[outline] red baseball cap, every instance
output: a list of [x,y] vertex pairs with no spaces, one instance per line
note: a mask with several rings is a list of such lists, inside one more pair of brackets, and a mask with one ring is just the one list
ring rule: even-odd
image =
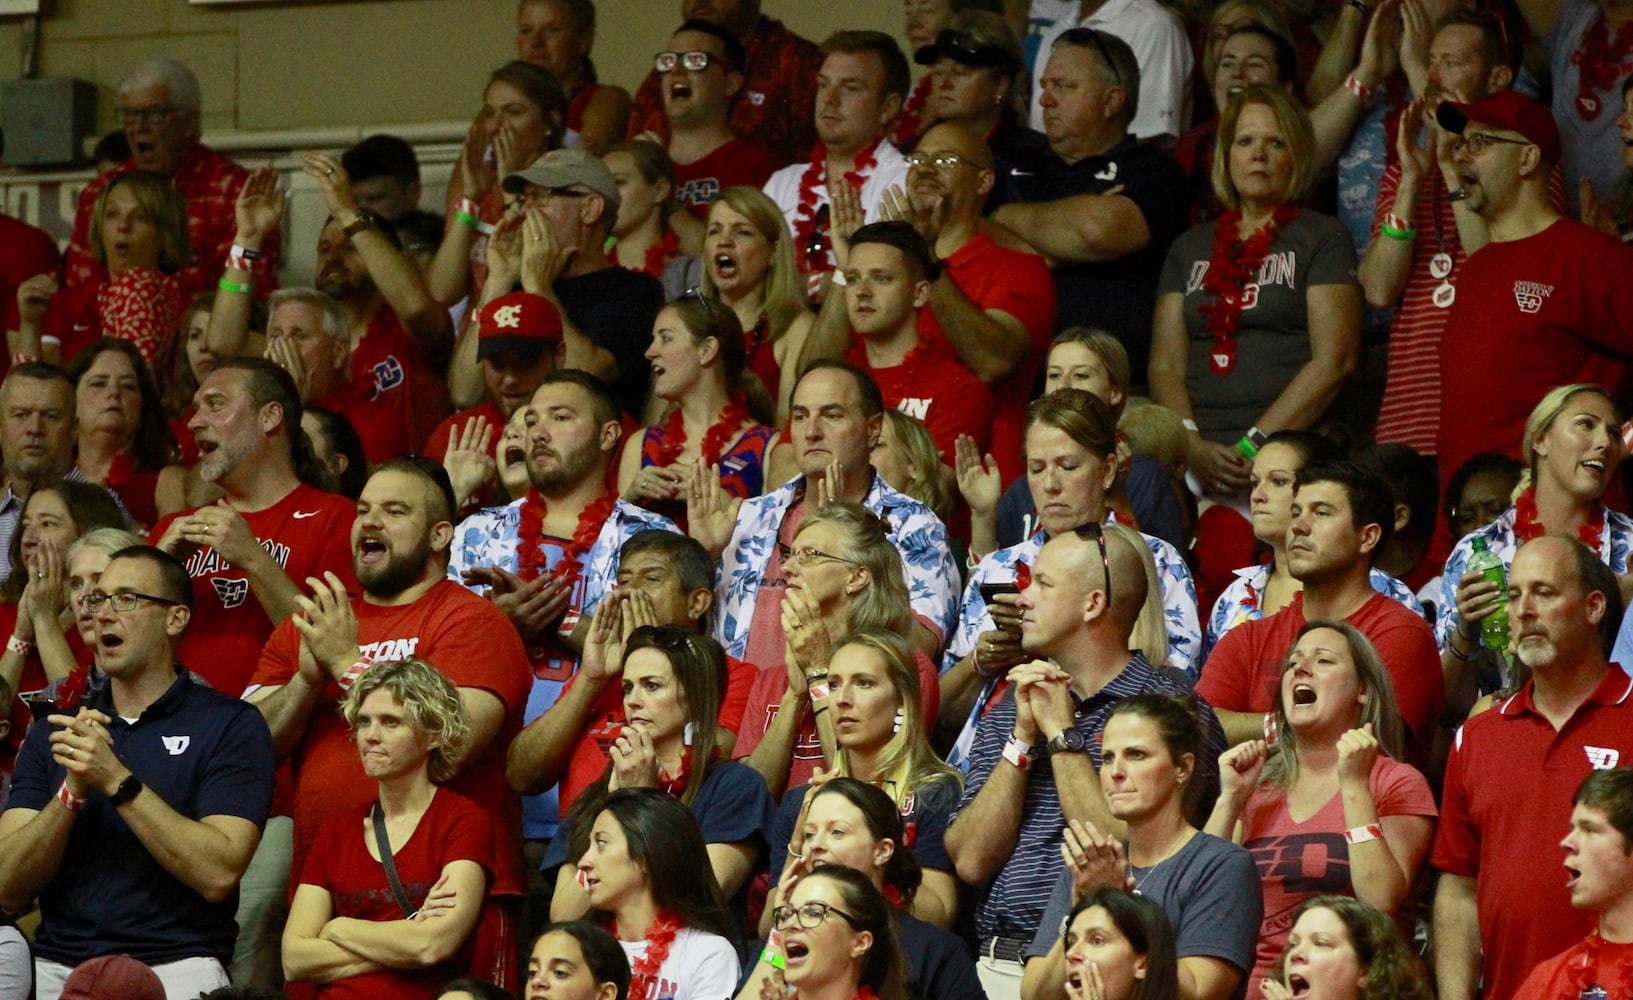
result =
[[477,317],[479,333],[478,360],[484,360],[495,353],[505,351],[516,353],[535,361],[562,339],[563,323],[560,313],[553,304],[542,296],[526,292],[513,292],[496,299],[481,309]]
[[1561,158],[1561,143],[1557,123],[1548,108],[1534,100],[1513,90],[1500,90],[1478,102],[1466,105],[1443,100],[1437,108],[1436,117],[1439,124],[1450,132],[1461,136],[1471,122],[1492,126],[1518,132],[1538,148],[1549,163],[1559,163]]
[[167,1000],[162,981],[148,965],[126,955],[108,955],[87,960],[76,967],[67,978],[60,996],[62,1000]]

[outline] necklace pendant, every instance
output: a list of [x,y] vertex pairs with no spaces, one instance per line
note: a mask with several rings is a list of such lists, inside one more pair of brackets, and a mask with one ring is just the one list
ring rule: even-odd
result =
[[1453,259],[1450,253],[1443,251],[1434,254],[1429,263],[1429,272],[1434,279],[1444,279],[1451,273],[1453,266]]
[[1439,309],[1447,309],[1453,304],[1456,294],[1456,288],[1448,281],[1443,281],[1435,290],[1432,297],[1433,304]]

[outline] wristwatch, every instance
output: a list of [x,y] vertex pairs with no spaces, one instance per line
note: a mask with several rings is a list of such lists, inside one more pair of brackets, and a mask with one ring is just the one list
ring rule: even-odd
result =
[[1049,740],[1047,746],[1050,754],[1067,753],[1078,753],[1086,751],[1088,747],[1087,738],[1077,728],[1067,728]]
[[117,808],[131,801],[140,794],[144,787],[143,783],[133,774],[129,774],[119,785],[113,794],[109,796],[108,801]]

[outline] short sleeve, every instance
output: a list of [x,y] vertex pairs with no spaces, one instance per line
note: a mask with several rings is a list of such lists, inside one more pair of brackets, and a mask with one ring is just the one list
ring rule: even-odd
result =
[[495,867],[495,850],[496,834],[491,820],[475,803],[441,790],[439,796],[448,795],[450,799],[448,821],[442,844],[437,852],[439,866],[444,867],[453,861],[468,860],[481,865],[491,881]]
[[203,770],[194,796],[192,814],[197,818],[220,815],[244,818],[263,828],[271,808],[277,766],[270,732],[265,721],[256,708],[244,702],[226,702],[227,709],[234,719],[224,726],[220,742]]
[[698,934],[692,940],[687,950],[685,969],[673,1000],[729,1000],[736,995],[741,966],[737,953],[725,938],[711,934]]
[[1357,286],[1358,262],[1352,237],[1342,223],[1324,216],[1311,249],[1309,270],[1305,280],[1306,288],[1324,285],[1340,285]]
[[1249,711],[1250,695],[1249,687],[1253,673],[1252,646],[1246,625],[1226,631],[1203,666],[1195,691],[1215,708],[1228,711]]
[[1410,764],[1381,757],[1375,763],[1370,780],[1371,789],[1379,816],[1419,816],[1433,818],[1438,814],[1432,792],[1424,775]]
[[1208,227],[1198,227],[1183,234],[1171,245],[1163,263],[1157,288],[1157,296],[1173,293],[1185,293],[1195,253],[1194,247],[1197,242],[1195,235],[1198,231],[1206,231]]
[[758,678],[759,671],[754,665],[727,656],[727,677],[725,690],[718,715],[718,724],[735,734],[740,732],[753,687]]
[[746,766],[732,761],[723,761],[715,765],[691,807],[706,843],[752,843],[763,850],[772,823],[774,805],[767,787],[759,774]]
[[1473,877],[1478,873],[1479,863],[1478,833],[1471,817],[1467,782],[1468,754],[1465,744],[1468,732],[1468,722],[1455,733],[1443,780],[1440,819],[1431,855],[1431,863],[1437,869],[1448,874]]
[[960,794],[959,783],[949,778],[936,778],[915,788],[914,819],[915,826],[912,847],[921,868],[950,873],[954,871],[954,865],[944,846],[945,833],[957,810]]

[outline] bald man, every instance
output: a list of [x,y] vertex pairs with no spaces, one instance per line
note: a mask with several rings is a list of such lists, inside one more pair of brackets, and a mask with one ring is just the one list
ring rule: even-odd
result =
[[[1158,670],[1128,644],[1148,587],[1136,535],[1126,528],[1093,525],[1054,536],[1041,548],[1021,597],[1023,649],[1040,659],[1012,668],[1004,698],[978,724],[963,801],[944,842],[960,877],[972,886],[989,888],[976,917],[984,960],[977,966],[989,998],[1019,996],[1021,956],[1040,926],[1045,902],[1064,869],[1060,847],[1066,820],[1077,819],[1120,837],[1123,825],[1112,816],[1098,779],[1101,733],[1112,707],[1122,699],[1149,692],[1183,694],[1189,687],[1174,671]],[[1225,746],[1223,729],[1205,703],[1200,708],[1206,740],[1192,804],[1198,813],[1210,806],[1218,785],[1217,760]],[[1021,698],[1030,708],[1023,716],[1016,711]]]

